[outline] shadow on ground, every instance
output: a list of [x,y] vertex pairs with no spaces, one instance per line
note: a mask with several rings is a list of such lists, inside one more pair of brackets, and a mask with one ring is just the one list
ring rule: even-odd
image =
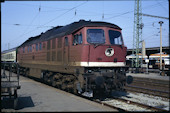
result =
[[[34,107],[34,104],[31,97],[29,96],[27,97],[18,97],[18,102],[17,107],[18,111],[20,109],[31,107]],[[1,101],[1,109],[14,109],[14,99],[10,98],[12,99],[8,98],[3,98]]]

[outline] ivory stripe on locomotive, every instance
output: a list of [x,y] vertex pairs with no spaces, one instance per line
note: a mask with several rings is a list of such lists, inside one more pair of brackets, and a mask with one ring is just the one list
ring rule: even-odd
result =
[[125,66],[125,62],[80,62],[80,66],[86,66],[93,67],[91,66],[95,67],[99,67],[103,66],[104,67],[117,66]]

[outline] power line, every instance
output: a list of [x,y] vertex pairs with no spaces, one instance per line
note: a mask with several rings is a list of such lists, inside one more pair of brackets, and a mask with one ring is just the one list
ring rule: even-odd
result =
[[[62,14],[53,19],[46,23],[40,26],[43,27],[45,27],[43,26],[53,21],[57,18],[60,17],[65,14],[78,7],[81,6],[87,2],[89,2],[87,1],[85,2],[84,2],[74,7]],[[21,38],[23,37],[21,36],[23,36],[38,29],[39,28],[36,28],[32,30],[26,33],[26,32],[20,35],[17,39]],[[37,14],[30,23],[28,27],[27,27],[25,31],[30,27],[33,22],[39,14],[40,10],[39,11]],[[11,42],[15,40],[17,40],[15,39],[10,41]],[[19,25],[21,24],[16,24]],[[40,8],[40,7],[39,6],[39,8]]]
[[157,18],[160,18],[169,20],[169,18],[165,17],[152,15],[148,14],[144,14],[142,13],[139,15],[145,16]]
[[156,0],[157,3],[166,11],[168,11],[163,5]]
[[[29,25],[19,37],[15,39],[9,41],[12,42],[15,40],[22,38],[23,35],[28,34],[26,32],[29,28],[33,22],[39,14],[39,11],[32,20]],[[18,24],[17,23],[17,25],[18,25]]]
[[74,7],[60,15],[54,18],[47,22],[48,23],[43,24],[43,26],[53,21],[58,18],[71,11],[76,8],[81,6],[88,2],[87,0],[86,2],[84,2],[80,4],[79,5]]
[[36,27],[55,27],[53,26],[47,26],[35,25],[31,25],[21,24],[17,24],[5,23],[0,23],[3,24],[8,25],[19,26],[23,26]]
[[[106,19],[110,19],[121,16],[127,14],[134,12],[134,10],[130,10],[132,11],[125,12],[118,15],[113,16],[105,19],[106,21]],[[150,8],[154,6],[157,6],[158,4],[159,3],[152,5],[150,5],[142,8],[140,9],[145,9],[143,10]],[[162,3],[162,2],[161,1],[161,3]]]
[[[24,3],[20,4],[11,2],[7,3],[9,4],[22,5],[28,6],[29,8],[29,6],[34,7],[32,6],[36,7],[39,7],[39,5],[31,4],[22,4]],[[65,9],[61,8],[51,7],[43,5],[40,6],[42,7],[55,9],[65,10],[69,10],[70,9]],[[56,10],[52,10],[50,11],[54,11]]]

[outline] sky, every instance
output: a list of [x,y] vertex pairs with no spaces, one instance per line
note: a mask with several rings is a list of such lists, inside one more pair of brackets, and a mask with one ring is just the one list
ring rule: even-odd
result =
[[[95,21],[102,21],[112,23],[117,25],[122,28],[122,33],[124,41],[125,46],[129,49],[133,48],[133,37],[134,15],[134,8],[135,0],[123,0],[119,1],[117,0],[107,1],[101,0],[99,1],[6,1],[1,4],[1,51],[10,49],[16,47],[20,45],[29,38],[40,34],[56,26],[64,26],[81,19]],[[159,21],[163,21],[162,28],[162,46],[169,46],[169,20],[166,19],[156,18],[146,16],[142,16],[142,22],[144,26],[142,30],[142,40],[144,40],[146,48],[151,47],[160,47],[160,26]],[[168,0],[142,0],[141,7],[142,5],[142,13],[156,16],[167,17],[169,18],[169,5]]]

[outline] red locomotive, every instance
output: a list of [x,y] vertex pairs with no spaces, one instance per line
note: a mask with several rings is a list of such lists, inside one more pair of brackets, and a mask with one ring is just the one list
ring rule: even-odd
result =
[[79,22],[75,22],[65,26],[58,26],[45,32],[38,36],[30,38],[18,47],[18,62],[21,67],[21,73],[25,75],[31,76],[42,79],[43,81],[51,84],[52,86],[60,88],[64,90],[71,91],[75,93],[79,93],[90,97],[99,93],[109,93],[113,90],[117,90],[122,89],[126,82],[126,69],[125,65],[126,57],[126,51],[127,49],[124,45],[121,30],[121,28],[114,24],[103,22],[90,21],[80,20]]

